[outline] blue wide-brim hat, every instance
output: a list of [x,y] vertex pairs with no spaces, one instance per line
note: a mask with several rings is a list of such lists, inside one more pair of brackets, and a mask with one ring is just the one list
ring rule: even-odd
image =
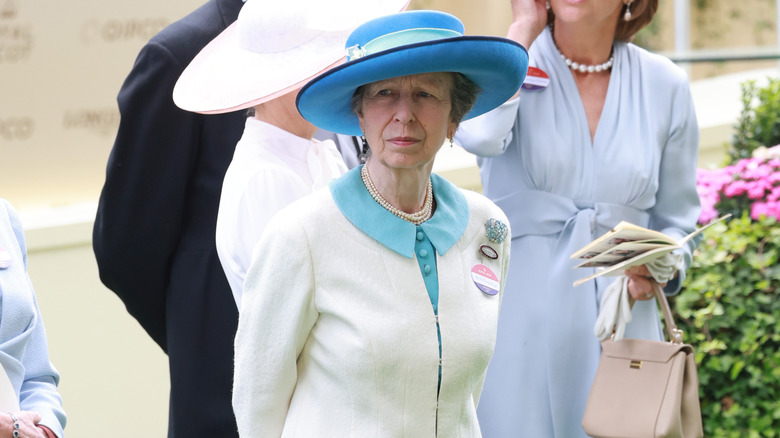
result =
[[350,135],[361,135],[358,117],[352,110],[351,99],[358,86],[390,78],[431,72],[460,72],[478,85],[481,90],[470,112],[465,115],[464,120],[486,113],[507,101],[518,91],[525,77],[528,65],[528,55],[526,49],[514,41],[504,38],[484,36],[463,36],[464,26],[458,18],[445,12],[417,10],[398,13],[374,19],[361,25],[350,34],[346,44],[347,62],[314,78],[302,88],[297,97],[297,107],[302,116],[317,127],[328,131]]

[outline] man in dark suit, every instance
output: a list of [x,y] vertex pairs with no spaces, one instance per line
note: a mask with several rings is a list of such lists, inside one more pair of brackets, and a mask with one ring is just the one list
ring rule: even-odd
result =
[[243,132],[245,117],[242,112],[206,116],[181,110],[172,102],[172,90],[182,71],[202,48],[235,20],[243,4],[242,0],[210,0],[200,8],[164,29],[143,47],[118,96],[121,118],[118,133],[108,162],[106,180],[100,199],[93,235],[93,243],[102,282],[119,296],[129,312],[168,355],[171,384],[168,438],[238,437],[231,403],[233,360],[233,341],[237,325],[237,309],[215,250],[215,226],[222,181],[236,144]]

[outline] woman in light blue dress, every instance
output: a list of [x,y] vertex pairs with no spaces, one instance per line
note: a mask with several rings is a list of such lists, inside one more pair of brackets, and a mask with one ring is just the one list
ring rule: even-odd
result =
[[24,231],[16,211],[7,200],[0,198],[0,437],[29,438],[63,438],[66,418],[58,388],[60,375],[50,360],[46,332],[35,294],[27,269],[28,262]]
[[[502,208],[509,218],[512,232],[512,256],[499,323],[497,344],[488,372],[478,412],[484,437],[584,438],[581,422],[589,390],[598,364],[601,345],[593,330],[602,293],[616,277],[600,277],[575,288],[572,283],[594,271],[574,268],[569,255],[623,220],[664,232],[676,239],[694,230],[700,208],[695,183],[698,143],[698,129],[686,74],[668,60],[625,41],[652,19],[658,0],[589,0],[578,2],[551,0],[549,10],[541,0],[513,0],[514,18],[508,36],[528,48],[530,41],[529,65],[546,73],[550,82],[530,67],[529,78],[536,74],[538,89],[523,89],[518,96],[492,112],[462,124],[455,141],[477,155],[485,194]],[[661,339],[660,323],[654,300],[644,297],[651,290],[649,280],[632,274],[624,280],[635,303],[624,337]],[[669,294],[678,291],[693,248],[693,242],[682,250],[683,265],[664,290]]]

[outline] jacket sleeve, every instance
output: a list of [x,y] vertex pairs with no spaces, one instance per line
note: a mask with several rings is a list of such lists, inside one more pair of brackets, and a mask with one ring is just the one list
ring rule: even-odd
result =
[[233,393],[233,405],[240,436],[263,437],[278,437],[282,435],[290,403],[297,381],[297,360],[318,317],[314,302],[314,276],[308,240],[301,225],[278,213],[271,221],[255,249],[252,261],[246,277],[235,344],[235,367]]
[[118,133],[108,161],[105,184],[101,194],[93,232],[93,245],[102,282],[119,296],[129,312],[161,347],[167,352],[165,318],[166,294],[172,257],[180,240],[185,193],[198,151],[196,145],[200,116],[177,108],[172,100],[172,88],[184,68],[165,47],[151,43],[142,49],[118,96],[118,103],[121,117]]
[[39,424],[46,426],[59,438],[63,438],[63,429],[66,423],[66,415],[63,409],[61,397],[57,388],[59,381],[59,374],[49,359],[48,344],[43,321],[38,307],[37,300],[33,297],[34,305],[37,317],[33,331],[27,343],[23,361],[25,370],[25,374],[20,391],[20,409],[37,412],[41,417]]
[[41,417],[40,424],[45,426],[52,430],[58,438],[63,438],[63,429],[66,423],[66,416],[57,387],[59,380],[59,374],[50,361],[47,339],[45,329],[35,295],[32,283],[27,272],[27,250],[22,227],[15,212],[11,206],[4,201],[8,213],[7,217],[15,234],[23,260],[23,281],[12,283],[20,285],[26,289],[25,295],[29,296],[34,313],[34,318],[29,326],[13,340],[2,339],[0,343],[4,342],[13,343],[17,341],[25,343],[19,348],[10,348],[22,352],[16,359],[21,361],[24,376],[19,391],[19,405],[22,410],[37,412]]
[[[692,98],[686,77],[681,77],[677,87],[670,116],[670,131],[662,151],[659,175],[659,186],[656,196],[656,204],[650,211],[650,227],[660,231],[676,239],[680,239],[694,230],[700,213],[700,202],[696,186],[696,176],[699,140],[699,131]],[[701,234],[689,241],[680,251],[684,260],[684,268],[680,270],[678,276],[669,282],[665,288],[667,294],[677,293],[685,280],[685,270],[691,263],[693,251],[701,240]]]
[[502,154],[511,142],[513,138],[512,128],[515,124],[519,106],[520,98],[516,98],[507,102],[487,113],[461,123],[455,135],[455,142],[471,153],[481,157],[490,157]]

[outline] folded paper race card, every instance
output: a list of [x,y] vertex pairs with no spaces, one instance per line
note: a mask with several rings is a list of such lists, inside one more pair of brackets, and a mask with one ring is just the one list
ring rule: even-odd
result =
[[571,259],[582,259],[581,263],[577,264],[574,268],[596,268],[596,272],[574,282],[574,287],[592,279],[603,275],[614,276],[622,274],[627,268],[648,263],[670,252],[680,248],[691,239],[709,227],[731,216],[726,215],[713,221],[678,240],[672,238],[661,232],[642,227],[623,221],[619,223],[612,229],[571,255]]

